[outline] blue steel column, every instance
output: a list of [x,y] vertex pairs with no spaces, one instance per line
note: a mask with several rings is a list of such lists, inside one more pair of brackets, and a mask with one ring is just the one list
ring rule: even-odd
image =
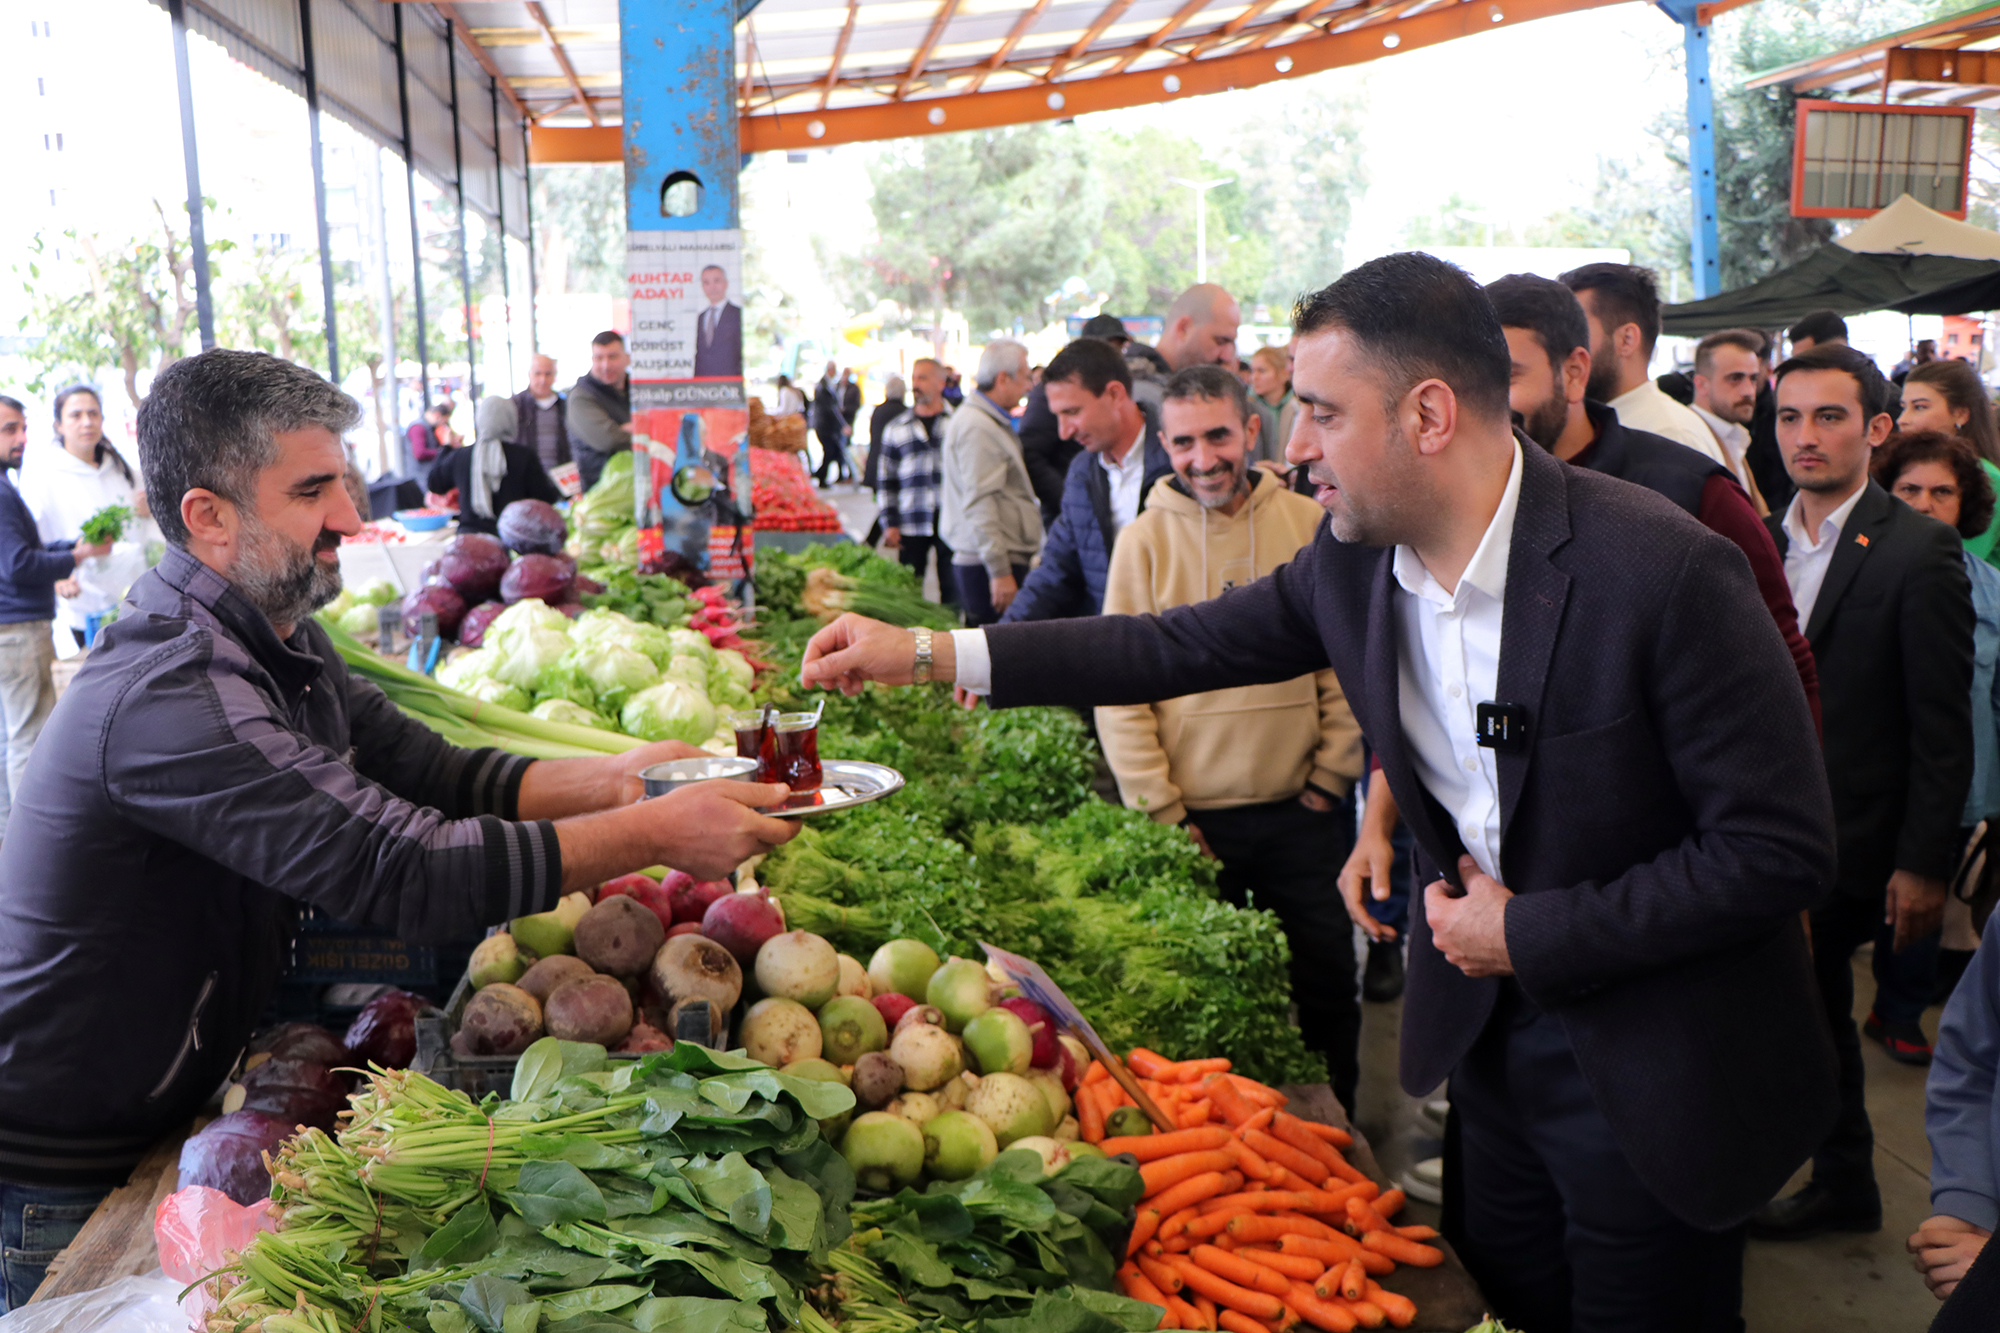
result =
[[1658,8],[1683,26],[1686,80],[1689,165],[1693,199],[1691,238],[1691,267],[1697,300],[1717,295],[1721,289],[1719,269],[1719,237],[1715,165],[1714,102],[1710,73],[1710,28],[1700,23],[1696,4],[1689,0],[1659,0]]
[[[631,231],[732,229],[739,225],[738,188],[739,163],[735,73],[736,0],[622,0],[620,11],[623,136],[628,226]],[[667,177],[678,171],[692,172],[702,182],[701,205],[687,217],[664,217],[661,194]]]

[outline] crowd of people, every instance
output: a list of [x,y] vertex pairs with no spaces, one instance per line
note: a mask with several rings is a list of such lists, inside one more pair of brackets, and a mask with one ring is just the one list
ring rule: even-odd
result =
[[[953,679],[963,698],[1084,706],[1124,802],[1185,830],[1218,867],[1224,896],[1275,911],[1291,943],[1298,1021],[1345,1105],[1355,1106],[1361,1003],[1410,993],[1402,1079],[1435,1120],[1445,1150],[1409,1171],[1404,1187],[1435,1202],[1497,1311],[1532,1328],[1737,1328],[1743,1244],[1882,1228],[1861,1042],[1930,1073],[1933,1215],[1908,1242],[1932,1291],[1951,1297],[2000,1218],[2000,944],[1975,953],[2000,877],[1986,870],[1987,822],[2000,826],[2000,570],[1993,567],[2000,439],[1979,373],[1922,346],[1889,379],[1826,310],[1783,330],[1725,329],[1700,340],[1689,372],[1651,376],[1662,303],[1647,269],[1610,262],[1478,287],[1436,260],[1392,255],[1301,303],[1291,345],[1237,355],[1238,305],[1213,285],[1183,292],[1153,348],[1103,314],[1041,368],[1012,340],[987,343],[962,405],[947,404],[939,362],[913,364],[907,405],[877,410],[867,476],[881,498],[880,540],[959,609],[966,631],[933,637],[844,621],[814,643],[809,681]],[[1454,945],[1441,878],[1511,912],[1478,918],[1483,938]],[[1997,1260],[1947,1313],[2000,1303]],[[1856,1026],[1853,957],[1866,946],[1876,993]],[[1339,551],[1342,542],[1396,547],[1392,559]],[[1935,1049],[1920,1018],[1945,1003]],[[1808,1156],[1810,1183],[1775,1197]]]

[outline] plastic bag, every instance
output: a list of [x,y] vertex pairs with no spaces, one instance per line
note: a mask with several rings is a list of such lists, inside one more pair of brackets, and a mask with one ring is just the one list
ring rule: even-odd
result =
[[[164,1275],[175,1283],[174,1294],[229,1263],[259,1232],[277,1229],[269,1214],[272,1202],[268,1197],[246,1206],[238,1204],[220,1191],[204,1186],[189,1186],[163,1199],[157,1208],[153,1228]],[[200,1328],[215,1303],[206,1286],[190,1290],[181,1305],[177,1333],[189,1327]]]
[[189,1333],[190,1317],[176,1301],[182,1286],[157,1270],[142,1277],[126,1276],[97,1289],[27,1305],[0,1317],[0,1333]]

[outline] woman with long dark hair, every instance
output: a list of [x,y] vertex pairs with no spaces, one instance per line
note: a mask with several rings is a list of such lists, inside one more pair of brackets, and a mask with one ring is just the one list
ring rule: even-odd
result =
[[[2000,433],[1984,384],[1971,364],[1955,360],[1940,360],[1912,368],[1904,384],[1899,431],[1935,431],[1960,437],[1970,442],[1992,487],[2000,492]],[[1994,521],[1964,542],[1967,553],[2000,566],[1995,550],[2000,541],[2000,521]]]
[[83,646],[90,617],[115,609],[129,586],[146,570],[145,545],[151,526],[142,478],[133,463],[104,436],[102,400],[94,388],[80,383],[61,390],[54,399],[55,445],[31,447],[24,461],[19,488],[44,542],[80,540],[83,521],[110,505],[125,505],[135,516],[109,554],[82,560],[71,578],[58,584],[57,620]]

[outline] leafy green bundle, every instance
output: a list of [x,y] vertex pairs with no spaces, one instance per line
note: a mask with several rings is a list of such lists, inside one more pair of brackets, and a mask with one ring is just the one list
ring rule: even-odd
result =
[[439,1333],[589,1333],[670,1328],[708,1333],[760,1333],[773,1326],[827,1333],[801,1296],[824,1269],[825,1252],[848,1237],[854,1173],[820,1135],[816,1121],[853,1109],[845,1086],[790,1077],[742,1057],[681,1042],[673,1051],[613,1065],[601,1047],[547,1039],[522,1054],[510,1099],[476,1103],[413,1072],[376,1073],[354,1099],[353,1123],[334,1139],[312,1131],[289,1142],[272,1164],[280,1230],[258,1237],[214,1283],[209,1332],[330,1333],[361,1328]]
[[1081,1157],[1052,1177],[1044,1177],[1041,1159],[1030,1151],[1009,1151],[967,1181],[934,1183],[922,1195],[908,1188],[893,1197],[854,1205],[855,1234],[829,1258],[836,1275],[832,1308],[844,1333],[917,1333],[917,1329],[983,1329],[985,1333],[1142,1333],[1157,1326],[1160,1308],[1116,1294],[1113,1274],[1128,1231],[1127,1213],[1144,1191],[1138,1170],[1122,1161]]
[[814,545],[796,554],[775,550],[758,552],[754,578],[757,595],[760,634],[767,638],[795,638],[849,610],[892,624],[947,629],[955,627],[957,617],[924,598],[915,573],[897,561],[884,558],[863,545]]
[[667,575],[642,574],[634,569],[613,565],[602,565],[583,571],[605,586],[604,593],[583,593],[579,599],[588,608],[608,608],[639,622],[669,628],[682,627],[688,625],[692,605],[687,585]]
[[113,503],[98,510],[84,520],[80,528],[82,540],[91,543],[116,542],[122,538],[129,523],[133,517],[133,510],[126,505]]

